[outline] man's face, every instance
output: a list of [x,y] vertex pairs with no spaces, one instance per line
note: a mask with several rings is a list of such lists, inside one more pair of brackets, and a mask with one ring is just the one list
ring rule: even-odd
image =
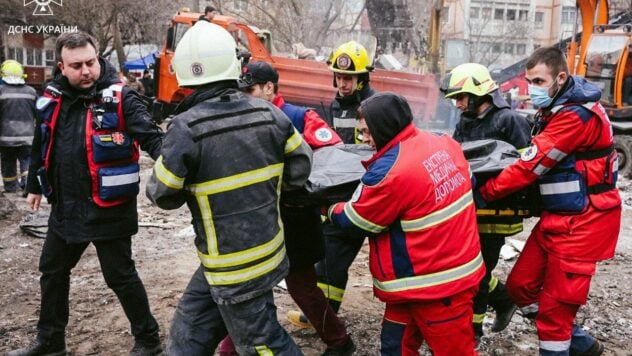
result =
[[217,13],[217,11],[210,11],[212,12],[207,12],[205,15],[208,20],[211,21],[212,21],[215,16]]
[[61,53],[61,61],[57,64],[63,75],[67,78],[71,86],[80,89],[88,89],[92,87],[99,78],[101,69],[98,59],[96,51],[89,43],[85,46],[72,49],[63,47]]
[[551,98],[555,95],[559,87],[563,85],[567,78],[567,74],[563,72],[555,76],[551,73],[551,69],[544,63],[539,63],[531,69],[526,69],[525,76],[526,81],[531,85],[548,89],[548,94]]
[[268,82],[264,84],[258,83],[244,89],[244,92],[252,96],[271,102],[275,98],[274,89],[274,85],[272,82]]
[[370,146],[375,150],[376,148],[375,142],[372,137],[368,127],[364,118],[360,118],[358,121],[358,129],[362,136],[362,143],[368,144]]
[[467,110],[468,106],[469,97],[467,93],[460,93],[453,97],[455,101],[455,106],[460,110],[463,112]]
[[355,90],[357,88],[357,84],[358,76],[354,75],[339,73],[334,73],[336,83],[340,96],[348,96],[352,94]]

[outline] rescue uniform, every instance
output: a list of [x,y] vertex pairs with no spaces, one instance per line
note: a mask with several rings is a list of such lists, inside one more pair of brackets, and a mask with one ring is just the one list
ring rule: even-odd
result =
[[539,111],[537,125],[539,132],[532,138],[532,144],[522,155],[521,159],[484,184],[479,192],[485,201],[496,200],[536,182],[539,186],[543,209],[539,223],[534,228],[521,255],[507,280],[507,289],[512,299],[526,312],[538,312],[535,320],[539,335],[541,355],[567,355],[571,352],[585,352],[593,343],[593,339],[580,328],[573,325],[577,309],[586,302],[592,277],[596,269],[596,262],[613,257],[620,227],[621,213],[621,201],[616,185],[618,163],[613,144],[612,127],[600,102],[601,93],[598,87],[580,77],[569,77],[551,105]]
[[370,268],[373,279],[374,294],[386,304],[381,337],[381,355],[417,355],[420,344],[425,339],[434,355],[475,355],[472,324],[472,301],[485,270],[478,238],[469,167],[458,144],[448,136],[426,133],[414,127],[410,110],[401,106],[403,99],[390,93],[381,93],[362,103],[362,110],[371,135],[375,140],[378,151],[370,160],[363,162],[367,168],[360,185],[349,202],[336,204],[329,208],[329,216],[335,225],[347,229],[357,229],[370,236]]
[[[136,203],[139,182],[138,165],[138,144],[154,158],[158,156],[162,140],[162,131],[153,124],[140,97],[136,93],[120,86],[116,70],[100,58],[101,74],[95,85],[87,90],[79,90],[71,86],[65,77],[58,74],[45,90],[45,96],[37,100],[37,129],[34,138],[27,187],[29,193],[44,194],[52,205],[47,234],[40,260],[41,309],[38,325],[38,337],[63,342],[65,328],[68,322],[70,273],[90,243],[94,244],[106,283],[116,294],[130,323],[136,342],[150,347],[159,345],[158,324],[151,314],[145,289],[136,271],[131,250],[131,236],[138,232],[138,219]],[[108,107],[104,102],[104,92],[117,100]]]
[[238,91],[236,82],[224,81],[201,87],[181,103],[166,135],[161,157],[157,160],[146,193],[162,209],[175,209],[186,203],[191,213],[196,234],[195,243],[201,264],[193,276],[178,305],[171,328],[168,352],[174,355],[211,355],[221,340],[229,333],[240,355],[268,354],[301,355],[300,351],[277,321],[272,288],[286,276],[288,269],[283,229],[279,214],[279,196],[282,189],[296,189],[304,184],[310,172],[311,151],[282,112],[270,103],[249,96]]
[[[482,325],[488,304],[498,312],[503,312],[515,307],[507,293],[504,284],[491,274],[498,262],[500,250],[505,242],[505,237],[513,235],[523,230],[522,218],[517,217],[477,216],[477,220],[481,246],[481,251],[485,262],[486,272],[474,301],[474,317],[473,322],[476,335],[483,335]],[[456,126],[453,137],[458,143],[487,139],[501,140],[509,143],[518,149],[526,148],[531,138],[531,129],[527,120],[511,110],[509,105],[500,94],[498,89],[489,94],[491,100],[489,108],[474,118],[464,113]]]
[[[316,269],[318,277],[318,285],[328,299],[331,306],[338,312],[343,298],[348,278],[348,270],[364,243],[366,234],[359,231],[345,231],[327,222],[323,224],[323,233],[325,240],[325,258],[316,265]],[[362,143],[358,139],[356,112],[362,101],[370,97],[376,93],[370,86],[367,80],[362,89],[348,96],[342,96],[338,93],[330,106],[331,119],[329,123],[346,144]]]
[[[0,164],[4,188],[8,192],[15,192],[25,187],[28,173],[29,161],[35,126],[35,102],[37,95],[35,89],[27,85],[19,84],[5,84],[0,84],[0,154],[1,160]],[[16,163],[19,162],[19,171]]]

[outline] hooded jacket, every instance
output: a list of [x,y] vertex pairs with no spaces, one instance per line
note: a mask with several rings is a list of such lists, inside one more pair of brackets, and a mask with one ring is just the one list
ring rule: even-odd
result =
[[[53,193],[49,200],[52,205],[49,220],[49,228],[54,230],[68,242],[75,243],[118,238],[131,236],[138,231],[138,222],[136,198],[117,206],[105,208],[99,207],[92,201],[91,194],[92,189],[86,149],[86,120],[87,110],[103,89],[120,82],[116,71],[112,65],[100,58],[101,73],[94,86],[86,90],[81,90],[71,86],[66,78],[59,73],[49,85],[62,92],[62,100],[51,151],[48,176]],[[123,87],[123,114],[127,127],[127,131],[152,158],[156,159],[160,151],[163,133],[152,121],[141,98],[133,91]],[[33,145],[32,157],[27,185],[27,192],[35,194],[42,194],[36,175],[37,169],[43,166],[42,153],[44,141],[40,130],[36,130]],[[37,119],[37,127],[41,126],[41,118]]]
[[480,189],[481,196],[488,201],[497,200],[538,181],[543,201],[547,200],[556,203],[564,203],[569,195],[578,198],[582,207],[581,211],[563,212],[544,206],[538,229],[544,233],[538,235],[544,249],[562,259],[585,261],[597,261],[613,257],[619,231],[621,211],[621,200],[616,186],[617,172],[616,151],[612,149],[614,140],[611,125],[603,108],[599,102],[601,91],[595,85],[580,77],[569,77],[548,108],[540,109],[536,126],[540,133],[533,137],[531,146],[523,153],[520,160],[504,169],[498,176],[486,182]]
[[162,153],[155,165],[153,173],[147,185],[147,196],[162,209],[175,209],[186,203],[191,213],[195,234],[195,245],[215,303],[232,304],[251,299],[271,290],[289,272],[284,241],[284,233],[279,214],[279,197],[282,189],[296,189],[304,186],[311,169],[311,150],[282,111],[270,103],[238,91],[236,81],[224,81],[200,87],[180,104],[165,137]]
[[342,139],[345,144],[361,143],[357,140],[356,123],[356,112],[362,101],[370,97],[376,93],[370,86],[368,81],[365,81],[361,90],[355,91],[352,95],[346,96],[341,96],[338,92],[335,97],[330,106],[331,119],[328,123]]
[[333,223],[341,227],[356,229],[370,235],[370,268],[373,276],[374,292],[381,301],[392,303],[442,299],[478,285],[485,271],[478,237],[468,164],[457,142],[446,135],[437,135],[424,132],[411,125],[412,117],[410,109],[403,97],[392,93],[380,93],[363,102],[361,110],[378,150],[372,158],[364,163],[367,168],[360,185],[349,202],[336,204],[330,207],[328,214]]
[[33,140],[35,121],[35,102],[37,95],[35,89],[27,85],[0,84],[0,147],[9,147],[30,146]]

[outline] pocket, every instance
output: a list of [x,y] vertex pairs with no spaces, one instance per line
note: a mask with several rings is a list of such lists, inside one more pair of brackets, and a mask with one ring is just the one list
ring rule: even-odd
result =
[[93,158],[96,163],[129,159],[132,157],[132,151],[133,142],[130,136],[124,132],[113,132],[109,134],[96,134],[92,136],[93,144]]
[[572,212],[579,212],[583,211],[587,203],[587,194],[586,185],[583,177],[580,173],[571,171],[566,171],[540,177],[539,182],[539,187],[543,209],[551,211]]
[[574,216],[553,214],[548,213],[544,213],[541,218],[539,223],[540,229],[543,233],[550,235],[570,235],[572,229],[571,227]]
[[109,129],[113,130],[118,128],[119,124],[119,120],[118,115],[116,112],[107,112],[107,111],[102,114],[102,120],[101,124],[103,129]]
[[106,167],[98,169],[99,191],[99,196],[101,200],[108,201],[123,198],[131,198],[135,196],[139,193],[139,166],[136,162],[131,164],[123,166]]
[[595,273],[596,269],[596,262],[571,261],[567,260],[559,260],[559,280],[552,283],[552,289],[551,293],[554,298],[562,302],[575,305],[582,305],[586,303],[592,277]]

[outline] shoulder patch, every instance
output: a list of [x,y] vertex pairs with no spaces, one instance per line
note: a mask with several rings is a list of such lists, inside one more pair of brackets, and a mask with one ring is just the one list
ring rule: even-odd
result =
[[559,112],[559,113],[566,112],[570,112],[574,113],[579,117],[582,122],[583,123],[587,123],[593,116],[597,115],[591,111],[587,108],[583,106],[579,105],[570,105],[563,107]]
[[522,152],[521,156],[521,160],[526,162],[530,161],[535,158],[536,154],[537,156],[538,149],[537,145],[534,145],[530,146]]
[[333,135],[329,129],[327,128],[320,128],[315,131],[315,136],[318,141],[323,142],[328,142],[332,140],[333,139]]
[[394,165],[397,160],[400,146],[398,144],[387,152],[381,157],[374,162],[369,166],[367,172],[362,176],[361,183],[367,186],[372,186],[376,185],[382,181]]

